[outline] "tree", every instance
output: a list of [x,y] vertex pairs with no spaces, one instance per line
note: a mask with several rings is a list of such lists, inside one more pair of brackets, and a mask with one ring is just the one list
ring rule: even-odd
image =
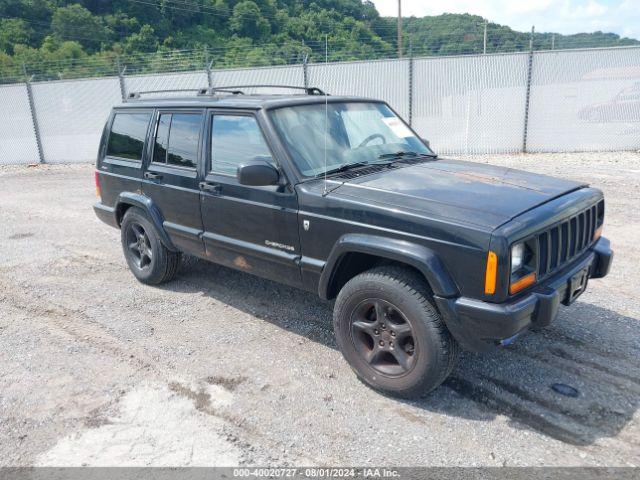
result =
[[250,0],[245,0],[235,5],[229,24],[230,30],[238,35],[255,39],[260,39],[265,37],[270,33],[271,29],[269,21],[261,15],[260,9],[256,3]]
[[[126,55],[134,59],[140,71],[156,71],[167,66],[167,58],[185,68],[202,68],[205,54],[216,67],[226,66],[282,64],[299,61],[303,51],[313,61],[323,60],[325,35],[329,35],[329,56],[331,60],[364,59],[394,56],[396,49],[396,18],[380,17],[371,0],[153,0],[143,1],[121,0],[0,0],[0,77],[12,78],[24,61],[34,70],[50,69],[43,75],[53,78],[63,75],[96,75],[114,72],[115,57]],[[467,14],[445,14],[440,16],[404,18],[405,54],[412,42],[414,55],[470,54],[482,52],[485,18]],[[639,41],[609,33],[596,32],[574,35],[535,33],[534,49],[551,49],[552,41],[556,48],[640,45]],[[528,50],[529,33],[515,31],[506,26],[488,23],[487,53]],[[193,50],[185,53],[176,50]]]
[[159,44],[157,36],[156,36],[153,28],[149,25],[143,25],[138,33],[134,33],[127,38],[124,43],[124,48],[126,53],[148,52],[152,52],[157,50]]
[[10,54],[14,53],[13,45],[19,44],[28,45],[32,34],[32,30],[29,27],[23,20],[11,18],[0,19],[0,51]]
[[106,41],[107,32],[100,18],[93,15],[89,10],[78,4],[74,4],[56,9],[53,15],[51,25],[54,35],[61,40],[74,40],[78,42],[89,51],[96,51],[100,49],[102,42]]

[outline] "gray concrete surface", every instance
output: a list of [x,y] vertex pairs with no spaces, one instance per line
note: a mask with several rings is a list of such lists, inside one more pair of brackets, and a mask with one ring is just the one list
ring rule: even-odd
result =
[[[332,341],[331,305],[299,291],[210,264],[198,263],[183,270],[175,282],[158,288],[139,285],[128,271],[120,250],[119,232],[100,223],[93,215],[93,166],[0,167],[0,465],[384,465],[640,465],[640,288],[640,153],[596,153],[477,157],[473,159],[585,180],[603,189],[607,198],[606,234],[617,251],[613,271],[607,279],[592,282],[589,289],[571,309],[563,308],[556,322],[544,332],[531,333],[516,344],[492,354],[464,354],[446,385],[421,401],[401,401],[380,396],[358,382]],[[562,397],[549,388],[558,381],[579,389],[579,398]]]

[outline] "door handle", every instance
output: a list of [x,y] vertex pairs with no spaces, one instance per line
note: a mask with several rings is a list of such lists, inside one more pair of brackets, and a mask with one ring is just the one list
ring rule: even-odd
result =
[[209,192],[209,193],[217,195],[221,193],[221,186],[222,185],[208,182],[200,182],[199,186],[200,186],[201,190]]
[[160,180],[164,177],[162,176],[164,175],[156,173],[152,172],[145,172],[144,174],[144,178],[155,180]]

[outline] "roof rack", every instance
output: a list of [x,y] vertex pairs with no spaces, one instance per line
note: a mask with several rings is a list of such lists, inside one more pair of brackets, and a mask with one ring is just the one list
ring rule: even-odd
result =
[[207,88],[199,88],[197,89],[176,89],[154,90],[146,91],[130,92],[127,96],[127,100],[134,99],[139,99],[142,95],[151,94],[167,93],[176,92],[196,92],[200,95],[207,93]]
[[205,94],[214,94],[217,92],[225,92],[235,94],[244,94],[243,88],[274,88],[285,89],[302,90],[308,95],[326,95],[326,93],[317,87],[306,87],[287,85],[261,84],[257,84],[255,85],[243,85],[225,86],[209,88]]
[[140,99],[142,95],[167,93],[182,92],[196,92],[198,96],[213,95],[217,93],[228,93],[234,95],[244,95],[242,88],[277,88],[286,89],[303,90],[308,95],[327,95],[322,90],[316,87],[306,87],[283,85],[241,85],[239,86],[227,86],[206,88],[188,89],[175,89],[155,90],[131,92],[127,95],[127,100],[133,100]]

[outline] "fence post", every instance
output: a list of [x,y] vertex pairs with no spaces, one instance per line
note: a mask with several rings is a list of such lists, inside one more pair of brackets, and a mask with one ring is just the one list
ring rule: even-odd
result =
[[126,66],[122,68],[119,59],[116,60],[117,63],[117,67],[119,83],[122,100],[124,104],[127,100],[127,95],[125,79],[124,74],[126,70]]
[[413,40],[411,37],[409,44],[409,53],[408,76],[408,83],[409,81],[408,90],[408,117],[409,125],[412,126],[413,114],[413,102],[414,80],[414,68],[413,45]]
[[525,110],[524,115],[523,141],[522,150],[523,154],[527,152],[528,128],[529,119],[530,101],[531,86],[533,66],[533,41],[535,29],[536,27],[532,26],[530,38],[529,52],[528,59],[528,68],[526,84]]
[[208,88],[210,89],[213,88],[212,69],[213,61],[210,61],[208,48],[205,45],[205,70],[207,77]]
[[23,65],[23,71],[25,76],[25,80],[30,111],[33,126],[35,135],[39,159],[39,163],[46,163],[45,160],[44,153],[41,140],[40,131],[35,107],[35,103],[32,88],[31,82],[32,78],[27,75],[26,65]]
[[305,88],[309,88],[309,84],[308,65],[308,54],[304,52],[303,57],[303,65],[302,63],[303,71],[303,80],[304,86]]

